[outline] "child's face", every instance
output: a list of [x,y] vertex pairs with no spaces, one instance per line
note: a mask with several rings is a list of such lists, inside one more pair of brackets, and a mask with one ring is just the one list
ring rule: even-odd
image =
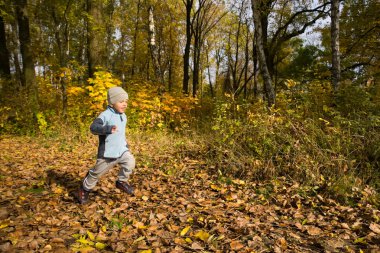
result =
[[120,113],[124,113],[127,107],[127,100],[123,100],[125,101],[117,102],[113,105],[113,107],[116,111]]

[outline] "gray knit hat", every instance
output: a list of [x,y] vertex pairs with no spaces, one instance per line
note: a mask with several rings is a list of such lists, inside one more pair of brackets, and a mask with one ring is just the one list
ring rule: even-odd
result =
[[126,91],[121,87],[116,86],[111,88],[110,88],[107,93],[107,96],[108,104],[112,105],[118,102],[120,102],[128,99],[128,95]]

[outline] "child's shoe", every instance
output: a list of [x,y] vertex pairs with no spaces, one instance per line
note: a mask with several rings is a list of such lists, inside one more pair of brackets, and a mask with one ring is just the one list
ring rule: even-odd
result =
[[134,193],[134,188],[127,183],[119,181],[116,181],[116,188],[117,188],[131,195],[135,194]]
[[89,194],[90,192],[84,189],[82,185],[79,189],[78,194],[78,200],[80,204],[84,204],[88,202],[89,198]]

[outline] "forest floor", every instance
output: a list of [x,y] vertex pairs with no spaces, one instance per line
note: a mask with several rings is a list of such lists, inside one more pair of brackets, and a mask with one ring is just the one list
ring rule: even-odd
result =
[[0,252],[222,252],[380,252],[380,211],[368,204],[344,206],[321,195],[307,193],[298,184],[279,179],[268,182],[249,182],[232,179],[225,183],[200,169],[194,169],[195,161],[185,159],[181,162],[193,165],[187,173],[169,175],[159,168],[159,159],[155,160],[157,164],[146,165],[139,159],[139,147],[134,152],[138,162],[130,183],[137,189],[134,196],[126,195],[114,187],[117,169],[113,169],[100,181],[95,192],[91,193],[89,204],[81,205],[76,202],[75,195],[83,177],[93,164],[96,150],[96,139],[85,143],[74,143],[28,137],[2,136],[0,140]]

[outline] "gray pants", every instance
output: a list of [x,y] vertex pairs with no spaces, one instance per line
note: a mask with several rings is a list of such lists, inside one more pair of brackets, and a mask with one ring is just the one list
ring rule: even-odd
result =
[[83,188],[86,190],[90,190],[94,188],[99,180],[101,176],[108,172],[111,168],[118,164],[120,165],[120,170],[118,176],[118,181],[124,182],[128,181],[130,175],[135,167],[135,160],[134,156],[129,151],[125,151],[122,156],[116,159],[106,159],[108,158],[101,159],[97,159],[95,166],[90,170],[83,182]]

